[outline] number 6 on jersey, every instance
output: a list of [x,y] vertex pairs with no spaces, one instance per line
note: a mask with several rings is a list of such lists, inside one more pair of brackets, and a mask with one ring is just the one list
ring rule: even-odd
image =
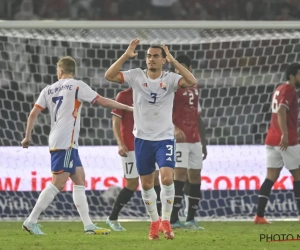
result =
[[278,111],[279,106],[277,98],[279,96],[280,92],[281,91],[276,90],[278,91],[274,91],[276,92],[274,93],[271,107],[272,109],[272,113],[277,113]]

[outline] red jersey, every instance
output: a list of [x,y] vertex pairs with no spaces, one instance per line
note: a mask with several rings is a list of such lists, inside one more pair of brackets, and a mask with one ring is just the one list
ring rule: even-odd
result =
[[279,146],[281,139],[281,135],[282,135],[280,127],[278,121],[278,117],[277,112],[280,105],[286,106],[287,110],[286,114],[288,134],[289,146],[298,145],[298,134],[297,130],[298,126],[298,98],[296,90],[294,87],[287,83],[281,85],[277,87],[272,97],[272,113],[271,120],[267,135],[265,142],[266,145],[275,146]]
[[198,99],[199,93],[197,87],[191,87],[189,88],[179,88],[175,94],[173,110],[173,122],[175,126],[181,129],[184,133],[186,137],[186,143],[193,143],[200,142],[200,137],[198,129],[198,116],[201,112],[201,108],[199,102],[199,97]]
[[[122,140],[128,149],[128,151],[134,151],[134,136],[132,132],[133,131],[134,123],[133,113],[122,110],[120,110],[112,109],[112,114],[117,116],[121,118],[120,131]],[[120,92],[118,94],[116,97],[116,101],[126,105],[131,106],[133,105],[133,92],[131,88]]]

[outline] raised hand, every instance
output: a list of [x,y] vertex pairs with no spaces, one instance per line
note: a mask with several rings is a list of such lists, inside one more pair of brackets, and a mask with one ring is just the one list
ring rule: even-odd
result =
[[136,50],[137,45],[139,45],[140,41],[139,39],[135,39],[131,41],[125,53],[129,58],[135,57],[139,54],[137,53],[135,53],[135,48]]
[[172,63],[172,62],[176,60],[174,58],[169,51],[169,50],[167,46],[163,44],[162,46],[166,54],[166,58],[168,62]]

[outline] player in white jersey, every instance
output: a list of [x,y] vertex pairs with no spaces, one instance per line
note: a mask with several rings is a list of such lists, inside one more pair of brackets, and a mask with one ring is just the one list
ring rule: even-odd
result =
[[84,225],[84,232],[87,234],[108,234],[111,230],[97,227],[93,224],[89,216],[89,211],[85,189],[85,174],[78,153],[78,140],[80,128],[80,115],[83,102],[97,103],[102,106],[110,108],[121,109],[132,112],[133,108],[103,97],[99,95],[83,82],[73,78],[75,73],[76,63],[74,59],[70,57],[63,57],[57,64],[57,73],[58,81],[55,83],[44,88],[30,113],[27,123],[26,133],[25,137],[21,143],[24,149],[29,147],[32,130],[36,120],[41,111],[48,107],[51,118],[51,131],[49,137],[49,145],[51,157],[52,182],[42,191],[31,213],[22,226],[25,230],[33,234],[40,235],[44,234],[40,229],[37,223],[39,215],[48,207],[55,197],[64,187],[69,177],[73,182],[73,200],[79,214]]
[[[134,119],[134,127],[136,164],[138,172],[140,176],[142,187],[141,189],[144,202],[151,219],[149,239],[159,239],[159,230],[163,231],[164,235],[167,239],[173,239],[174,235],[170,223],[170,217],[172,209],[174,197],[174,188],[173,179],[175,163],[175,155],[174,126],[172,122],[172,114],[174,95],[178,87],[186,87],[193,86],[198,82],[192,74],[173,58],[168,49],[165,45],[153,45],[148,49],[146,57],[147,70],[143,70],[138,68],[127,71],[120,71],[123,64],[127,59],[137,56],[135,52],[136,47],[139,43],[139,39],[134,39],[130,44],[126,51],[105,73],[106,79],[110,81],[129,84],[133,91]],[[161,183],[161,193],[162,215],[161,222],[158,215],[156,205],[156,194],[153,187],[154,183],[155,163],[156,161],[160,169]],[[181,74],[162,71],[163,66],[168,60]]]

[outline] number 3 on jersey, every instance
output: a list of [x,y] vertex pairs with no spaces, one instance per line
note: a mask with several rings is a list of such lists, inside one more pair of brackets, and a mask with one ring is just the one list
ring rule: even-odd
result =
[[151,93],[151,98],[153,98],[153,101],[149,101],[150,104],[155,104],[156,103],[156,99],[157,95],[156,93]]
[[277,90],[277,92],[276,90],[273,96],[272,105],[271,104],[272,108],[272,113],[277,113],[279,107],[277,97],[278,97],[280,93],[281,92]]
[[54,118],[55,123],[56,121],[56,117],[58,110],[62,103],[63,97],[64,96],[56,96],[58,97],[53,97],[52,100],[56,105],[56,108],[54,112],[55,113]]

